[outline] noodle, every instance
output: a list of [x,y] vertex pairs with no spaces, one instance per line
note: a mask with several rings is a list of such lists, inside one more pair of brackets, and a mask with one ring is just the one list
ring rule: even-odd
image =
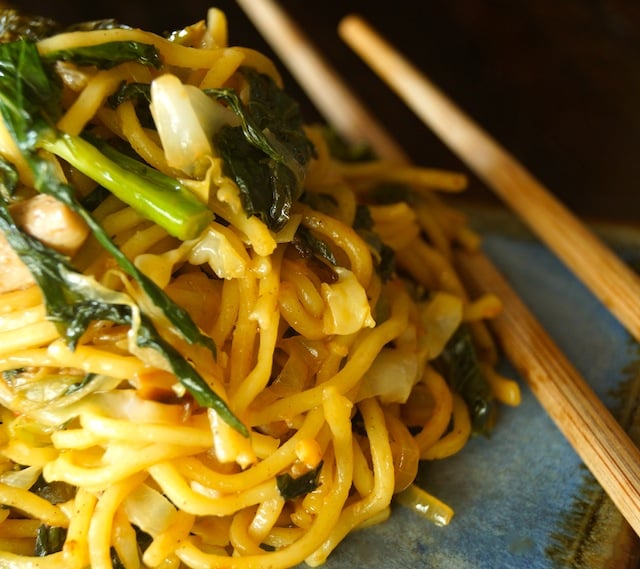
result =
[[[490,295],[471,299],[452,262],[454,248],[478,246],[462,215],[441,203],[436,193],[461,191],[465,178],[457,173],[348,158],[323,126],[297,123],[298,107],[285,95],[277,68],[264,54],[228,44],[225,14],[211,8],[207,19],[166,38],[141,30],[116,27],[53,34],[35,43],[36,56],[59,62],[47,71],[58,74],[62,91],[58,118],[33,148],[10,139],[20,129],[2,128],[1,161],[17,173],[18,185],[2,193],[0,256],[10,264],[27,267],[32,278],[0,292],[0,566],[112,569],[115,558],[122,568],[292,567],[300,563],[320,566],[351,531],[387,520],[394,495],[404,491],[402,502],[424,508],[414,482],[420,460],[439,460],[462,451],[471,436],[490,431],[497,403],[518,405],[519,385],[496,372],[497,349],[484,322],[500,313],[500,300]],[[76,213],[88,236],[62,254],[48,242],[47,221],[29,233],[13,207],[46,190]],[[109,65],[75,60],[72,54],[104,47],[139,50]],[[436,511],[432,519],[449,521],[453,511],[425,492]],[[81,151],[92,144],[101,164],[82,164]],[[111,185],[104,171],[118,167],[120,182]],[[480,415],[468,397],[482,397]],[[131,179],[148,189],[124,189]],[[169,84],[153,81],[166,75],[178,78]],[[165,207],[153,200],[164,187]],[[60,146],[73,142],[75,151],[64,153]],[[456,376],[455,367],[464,367],[463,380]],[[293,120],[280,130],[277,121]]]

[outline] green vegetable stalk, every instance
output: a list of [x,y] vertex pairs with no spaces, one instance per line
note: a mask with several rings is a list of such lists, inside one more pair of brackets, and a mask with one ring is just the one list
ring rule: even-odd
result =
[[142,163],[122,155],[111,149],[111,155],[118,158],[119,162],[108,157],[89,142],[78,136],[61,133],[51,140],[45,138],[41,142],[42,148],[62,158],[136,210],[143,216],[165,229],[168,233],[181,240],[195,239],[205,229],[213,218],[213,214],[209,208],[198,200],[192,193],[176,180],[151,169]]

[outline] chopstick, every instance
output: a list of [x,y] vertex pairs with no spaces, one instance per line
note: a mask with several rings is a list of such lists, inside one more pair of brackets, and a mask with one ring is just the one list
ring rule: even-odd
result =
[[567,266],[615,316],[635,339],[640,341],[640,278],[537,180],[486,132],[451,101],[423,74],[384,39],[359,15],[349,15],[340,22],[339,33],[343,39],[449,148],[495,192]]
[[[506,355],[528,384],[536,397],[634,530],[640,536],[640,452],[579,373],[560,351],[492,263],[481,251],[458,255],[461,273],[467,282],[479,292],[493,292],[499,295],[503,303],[502,314],[490,321]],[[404,153],[356,98],[352,96],[342,81],[304,36],[300,29],[273,0],[236,0],[311,98],[319,102],[318,107],[330,123],[350,140],[366,139],[382,158],[405,160]],[[388,156],[384,149],[392,149]],[[320,85],[316,77],[322,77]]]

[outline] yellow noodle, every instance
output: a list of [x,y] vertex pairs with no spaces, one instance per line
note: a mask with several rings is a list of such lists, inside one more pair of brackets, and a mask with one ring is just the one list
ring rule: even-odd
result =
[[304,422],[293,436],[285,442],[271,455],[250,468],[235,474],[226,474],[214,471],[204,466],[200,461],[190,458],[186,458],[176,465],[179,470],[187,476],[196,480],[215,491],[228,493],[238,492],[243,488],[257,485],[273,477],[294,461],[297,443],[301,440],[316,436],[322,425],[324,420],[321,409],[315,409],[305,416]]
[[123,135],[142,158],[147,162],[169,176],[172,172],[168,165],[162,149],[158,143],[149,136],[140,123],[133,105],[130,101],[126,101],[119,105],[116,111],[119,120]]
[[128,441],[134,444],[141,443],[149,443],[161,440],[168,444],[179,446],[180,445],[195,447],[209,448],[212,444],[212,436],[211,431],[191,426],[166,425],[147,423],[133,423],[127,420],[116,420],[89,413],[85,413],[80,416],[81,426],[89,432],[104,440]]
[[424,242],[418,242],[407,248],[397,251],[398,262],[402,267],[411,272],[415,279],[431,290],[441,290],[464,296],[464,288],[455,270],[445,257],[438,250]]
[[368,464],[361,445],[355,438],[354,441],[353,447],[354,464],[354,468],[353,483],[355,488],[361,496],[370,494],[373,490],[374,479],[373,474]]
[[259,505],[247,529],[248,534],[254,542],[259,543],[263,542],[278,520],[285,504],[285,501],[280,495],[270,500],[266,500]]
[[44,557],[38,556],[21,555],[6,551],[0,550],[0,564],[3,564],[7,567],[22,567],[29,568],[37,567],[37,569],[60,569],[60,567],[66,567],[64,555],[62,552],[58,552],[50,554]]
[[35,466],[42,467],[56,458],[58,453],[52,446],[39,446],[16,439],[10,441],[2,450],[2,455],[17,464],[28,466]]
[[321,235],[330,239],[345,253],[349,260],[351,269],[365,289],[369,286],[373,272],[372,261],[365,242],[360,238],[352,228],[345,225],[336,220],[321,213],[307,210],[303,217],[303,224],[317,232]]
[[10,519],[0,523],[0,538],[16,538],[31,537],[35,534],[41,522],[39,520],[29,519]]
[[369,442],[374,476],[374,484],[371,492],[361,500],[349,505],[341,511],[339,520],[332,528],[328,538],[318,550],[308,558],[307,562],[313,566],[323,563],[331,552],[345,536],[349,532],[372,516],[387,508],[394,491],[393,461],[389,441],[389,437],[382,410],[374,399],[366,399],[359,404],[359,409],[363,416]]
[[235,555],[245,556],[252,555],[262,555],[263,551],[257,542],[253,539],[249,533],[249,526],[255,514],[256,508],[248,508],[241,511],[234,516],[230,528],[230,542],[234,549]]
[[219,56],[214,65],[209,68],[199,84],[200,89],[209,89],[222,87],[227,80],[236,72],[245,59],[245,54],[239,49],[231,47],[219,51]]
[[[278,292],[280,276],[279,264],[280,258],[274,255],[274,262],[270,273],[261,279],[257,290],[259,307],[255,307],[252,317],[259,323],[257,360],[255,366],[247,373],[235,392],[231,394],[231,403],[238,413],[242,413],[267,385],[270,379],[273,360],[273,355],[278,337],[278,329],[279,321],[276,309],[278,298]],[[261,312],[269,316],[260,318]]]
[[164,63],[189,68],[209,68],[217,57],[216,49],[200,49],[188,47],[169,41],[155,34],[137,29],[115,28],[108,30],[101,30],[77,32],[71,32],[55,35],[38,42],[38,50],[43,55],[48,55],[56,51],[97,45],[112,41],[120,41],[124,42],[133,41],[153,45],[159,50]]
[[25,325],[16,330],[9,330],[0,332],[0,357],[7,357],[13,353],[33,347],[41,346],[53,341],[59,336],[55,325],[51,322],[44,320]]
[[481,367],[495,398],[502,403],[511,406],[518,406],[521,402],[521,393],[519,385],[517,382],[498,373],[493,366],[480,363]]
[[[328,496],[324,507],[318,515],[309,530],[301,534],[299,538],[268,556],[268,564],[274,568],[284,568],[291,567],[302,561],[318,548],[334,525],[347,497],[352,477],[352,455],[350,419],[351,403],[336,393],[334,389],[328,389],[324,395],[324,407],[333,435],[333,442],[338,470],[335,475],[336,482]],[[199,568],[220,566],[225,561],[215,554],[208,554],[196,547],[192,540],[188,540],[178,548],[178,554],[182,561]],[[261,555],[236,557],[233,564],[239,568],[250,568],[261,565]]]
[[464,319],[468,321],[480,321],[496,317],[502,311],[502,304],[499,298],[491,294],[486,294],[472,302],[467,303],[464,307]]
[[382,347],[397,336],[405,329],[408,315],[407,299],[403,296],[399,296],[394,303],[392,317],[371,331],[363,332],[366,336],[344,367],[328,381],[303,393],[284,398],[274,403],[265,409],[256,412],[253,421],[259,423],[268,423],[272,421],[294,416],[310,409],[320,403],[324,389],[329,385],[336,387],[342,394],[351,390],[361,378],[363,373],[369,366]]
[[434,402],[434,406],[427,422],[421,426],[421,431],[414,437],[421,453],[421,458],[426,458],[426,453],[444,433],[449,424],[453,407],[453,397],[451,392],[441,375],[428,366],[425,371],[422,380],[430,391]]
[[315,276],[305,271],[301,264],[295,264],[286,261],[283,263],[282,278],[283,282],[291,283],[295,289],[296,295],[305,309],[312,316],[316,318],[320,318],[324,310],[324,306],[321,294],[318,290]]
[[14,487],[0,482],[0,504],[5,507],[15,508],[50,526],[68,527],[69,520],[59,507],[36,495],[25,489]]
[[426,168],[421,168],[413,166],[399,166],[382,161],[373,161],[358,163],[337,163],[338,171],[348,179],[366,180],[376,184],[383,182],[395,182],[425,188],[454,192],[458,192],[466,188],[467,182],[466,178],[462,173]]
[[27,307],[19,311],[8,312],[0,315],[0,332],[15,330],[27,325],[33,324],[44,320],[46,315],[44,305],[38,305],[40,306]]
[[133,379],[146,370],[146,365],[140,360],[132,356],[125,356],[88,346],[79,346],[74,350],[69,349],[62,341],[52,343],[49,347],[48,353],[59,366],[76,368],[88,373],[107,375],[124,379]]
[[74,503],[67,533],[67,538],[63,547],[64,563],[64,567],[71,569],[81,569],[87,566],[89,562],[89,529],[91,521],[97,501],[97,496],[81,488],[79,488],[74,499]]
[[127,495],[147,477],[145,472],[134,474],[129,478],[109,486],[101,495],[96,503],[89,529],[90,555],[90,561],[92,569],[111,569],[111,552],[112,538],[111,533],[116,510]]
[[[131,445],[122,445],[118,450],[117,456],[118,460],[112,463],[84,466],[78,463],[84,458],[95,458],[86,452],[72,450],[60,455],[56,460],[49,463],[44,467],[44,474],[49,481],[63,481],[78,487],[84,487],[90,489],[104,489],[114,482],[118,482],[160,461],[191,454],[199,449],[191,447],[175,446],[164,444],[152,444],[141,448]],[[124,460],[128,456],[135,456],[136,463],[128,463]],[[110,446],[115,449],[115,444]]]
[[235,494],[216,497],[211,497],[192,490],[187,480],[181,476],[175,465],[167,462],[152,465],[148,470],[155,481],[172,502],[188,513],[196,515],[211,515],[220,516],[229,515],[240,509],[254,505],[278,495],[278,491],[274,479],[268,480],[257,485],[246,489]]
[[131,524],[126,513],[122,507],[118,507],[113,514],[113,522],[111,542],[113,550],[117,554],[118,558],[125,567],[135,567],[139,565],[139,550],[136,531]]
[[61,130],[69,134],[78,135],[92,119],[107,97],[112,94],[122,81],[126,79],[128,74],[128,69],[124,66],[120,66],[117,70],[109,71],[100,71],[91,77],[84,89],[64,115],[58,120],[57,127]]
[[461,450],[467,441],[471,433],[471,426],[468,408],[459,394],[454,393],[453,398],[453,429],[445,435],[423,453],[422,457],[429,460],[445,458]]
[[130,258],[136,257],[146,252],[163,239],[167,237],[167,231],[160,227],[154,225],[144,229],[137,231],[126,241],[120,246],[121,251]]
[[180,542],[187,538],[195,520],[195,516],[178,510],[170,527],[165,531],[155,536],[152,542],[143,553],[142,561],[149,567],[155,567],[160,566],[163,561],[171,556]]
[[322,317],[309,312],[305,303],[301,300],[299,290],[294,284],[289,281],[285,281],[281,283],[279,290],[279,307],[283,317],[291,327],[306,338],[319,340],[326,336]]
[[23,310],[34,306],[38,304],[42,301],[42,294],[40,290],[37,286],[31,286],[24,289],[12,291],[0,295],[0,314],[7,313],[16,310]]

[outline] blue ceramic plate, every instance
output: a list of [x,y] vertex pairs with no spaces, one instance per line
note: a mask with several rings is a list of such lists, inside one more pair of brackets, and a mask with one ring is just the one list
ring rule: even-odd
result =
[[[344,568],[358,569],[419,567],[441,569],[595,569],[636,567],[637,555],[636,538],[523,382],[523,401],[518,408],[502,407],[497,426],[491,438],[474,438],[460,454],[447,460],[425,464],[420,473],[420,484],[456,510],[450,525],[438,528],[401,506],[394,506],[389,522],[352,533],[330,557],[325,569]],[[638,348],[626,332],[581,283],[577,281],[555,257],[506,214],[485,215],[471,220],[483,237],[485,251],[517,291],[552,338],[623,424],[632,422],[636,399],[629,394],[633,391]],[[631,263],[640,252],[640,231],[604,231],[603,236]],[[503,371],[512,377],[518,377],[505,362]]]

